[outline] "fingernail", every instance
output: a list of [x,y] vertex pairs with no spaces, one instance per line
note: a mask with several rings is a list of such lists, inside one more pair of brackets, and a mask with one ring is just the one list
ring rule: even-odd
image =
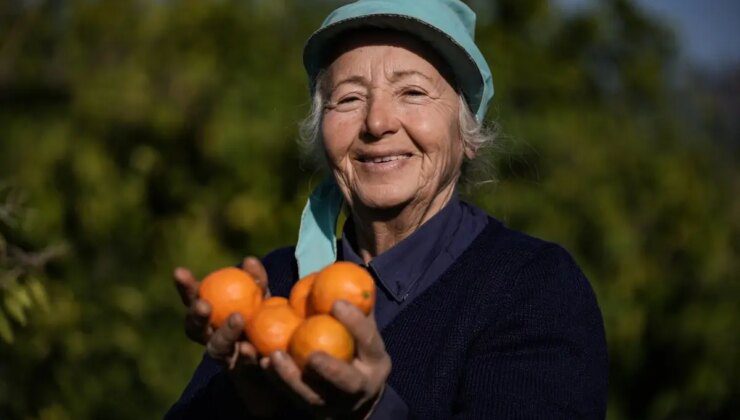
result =
[[345,313],[349,308],[349,303],[343,300],[338,300],[334,305],[334,310],[337,314],[341,315]]
[[284,361],[286,356],[284,352],[279,350],[272,352],[271,358],[275,359],[276,361],[280,362]]
[[237,327],[241,320],[241,315],[237,313],[233,314],[229,317],[228,323],[231,328],[233,328]]
[[325,360],[323,356],[320,352],[317,352],[310,356],[309,360],[309,364],[316,368],[322,368],[325,364]]
[[197,302],[196,300],[196,308],[195,306],[196,311],[200,314],[204,314],[210,310],[210,307],[208,303],[202,300],[198,300]]
[[180,267],[176,267],[174,270],[174,276],[179,278],[184,276],[185,275],[184,268]]

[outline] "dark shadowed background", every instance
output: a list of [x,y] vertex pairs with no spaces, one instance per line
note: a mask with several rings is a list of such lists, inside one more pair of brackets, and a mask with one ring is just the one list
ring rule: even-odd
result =
[[[300,212],[308,191],[322,175],[301,160],[296,143],[297,123],[308,110],[307,86],[300,59],[303,41],[338,2],[269,0],[15,0],[0,2],[0,419],[131,419],[160,417],[182,390],[202,352],[182,331],[183,310],[170,280],[173,267],[186,264],[199,274],[295,242]],[[499,125],[499,143],[483,155],[493,175],[468,184],[465,197],[515,228],[564,245],[572,252],[592,282],[604,314],[611,361],[609,419],[730,418],[740,412],[739,296],[740,248],[740,61],[737,1],[667,1],[483,0],[470,2],[479,13],[478,42],[492,68],[497,91],[488,118]]]

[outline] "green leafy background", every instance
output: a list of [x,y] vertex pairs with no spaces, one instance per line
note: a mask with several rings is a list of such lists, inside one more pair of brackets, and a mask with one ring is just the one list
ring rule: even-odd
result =
[[[182,333],[182,310],[170,274],[176,265],[188,265],[198,274],[295,242],[299,214],[308,191],[322,175],[301,159],[296,143],[297,123],[308,110],[307,86],[300,59],[303,42],[336,2],[268,0],[42,0],[0,2],[0,419],[159,418],[184,388],[202,351]],[[576,14],[565,15],[545,0],[471,1],[479,13],[478,42],[493,69],[497,93],[488,117],[499,125],[498,143],[480,158],[496,175],[468,182],[465,197],[517,229],[564,245],[572,252],[592,282],[605,318],[610,354],[609,419],[729,418],[739,412],[738,267],[740,196],[737,133],[704,83],[680,62],[671,30],[641,13],[629,0],[610,0]]]

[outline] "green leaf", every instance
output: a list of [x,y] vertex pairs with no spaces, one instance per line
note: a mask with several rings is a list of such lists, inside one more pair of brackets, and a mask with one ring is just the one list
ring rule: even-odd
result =
[[28,279],[26,285],[31,296],[31,297],[42,310],[48,311],[49,307],[48,295],[44,286],[38,279],[33,277]]
[[9,322],[2,311],[0,311],[0,338],[7,343],[12,343],[14,340],[14,335],[11,326]]
[[24,285],[19,285],[13,290],[13,294],[15,298],[23,310],[31,307],[33,303],[30,295],[28,289],[28,285],[22,284]]
[[6,296],[4,300],[5,307],[9,316],[14,320],[23,326],[25,326],[27,321],[26,315],[20,302],[16,299],[11,296]]

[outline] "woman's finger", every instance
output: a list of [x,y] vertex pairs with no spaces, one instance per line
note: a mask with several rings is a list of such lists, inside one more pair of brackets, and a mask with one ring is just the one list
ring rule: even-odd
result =
[[278,377],[292,392],[296,394],[307,403],[315,407],[323,406],[325,402],[322,397],[315,392],[306,384],[302,381],[302,372],[291,358],[285,352],[277,351],[270,356],[270,361],[269,365]]
[[269,286],[267,278],[267,271],[258,258],[250,256],[245,258],[242,262],[242,269],[248,273],[253,277],[255,282],[262,288],[262,292],[269,295]]
[[357,394],[364,389],[367,379],[363,373],[353,366],[335,358],[323,352],[315,352],[309,357],[308,366],[325,381],[332,385],[333,388],[344,393],[351,395]]
[[335,303],[332,309],[332,315],[341,322],[342,322],[355,339],[357,347],[358,356],[362,359],[374,361],[380,361],[387,357],[383,341],[377,329],[377,326],[372,316],[366,316],[355,306],[345,301],[341,300]]
[[197,299],[188,309],[185,320],[185,326],[186,334],[190,339],[203,344],[208,340],[213,330],[209,323],[209,319],[211,311],[210,305],[204,300]]
[[237,350],[239,358],[238,363],[241,365],[258,366],[258,352],[254,346],[250,343],[246,341],[241,341],[237,343]]
[[229,316],[226,323],[216,330],[207,342],[206,347],[208,354],[213,358],[218,360],[227,361],[231,364],[235,361],[234,357],[237,350],[236,345],[243,331],[244,322],[240,314],[234,313]]
[[174,270],[173,275],[176,287],[183,303],[185,306],[190,307],[193,301],[197,298],[199,283],[193,274],[187,268],[179,267]]

